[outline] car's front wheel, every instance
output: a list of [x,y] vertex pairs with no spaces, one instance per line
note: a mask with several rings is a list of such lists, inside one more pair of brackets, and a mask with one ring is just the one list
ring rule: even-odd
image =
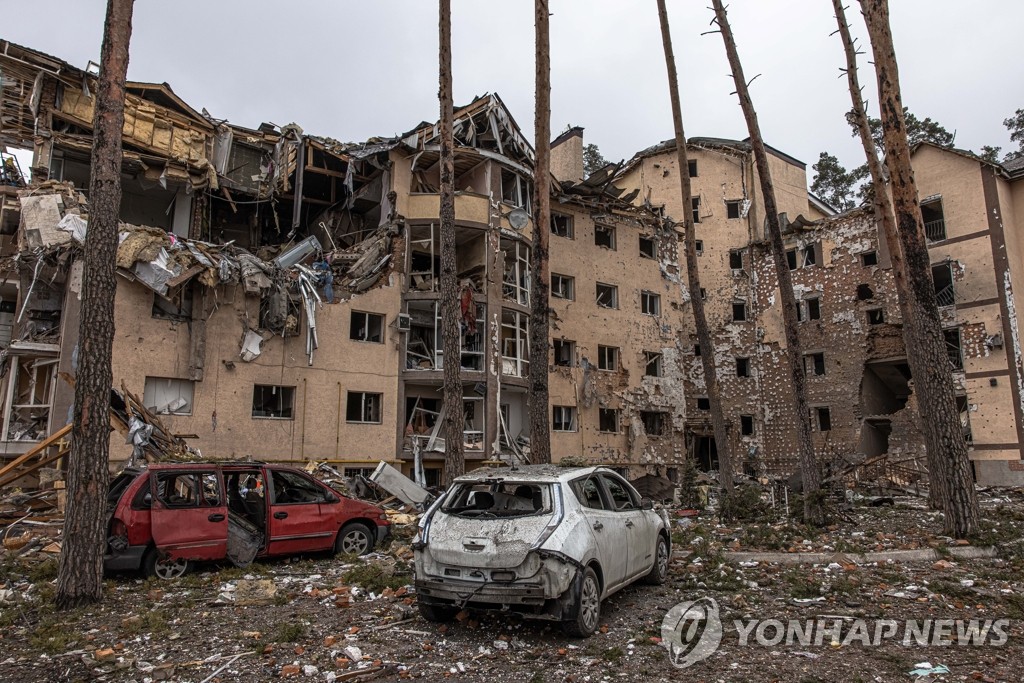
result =
[[669,560],[669,548],[665,537],[659,534],[655,550],[655,561],[650,571],[644,578],[645,583],[653,585],[662,585],[667,579]]
[[159,551],[155,548],[150,548],[144,556],[142,566],[145,577],[156,577],[165,580],[169,580],[178,578],[184,575],[189,569],[190,565],[189,561],[183,559],[169,560],[161,558]]
[[563,622],[563,629],[569,635],[579,637],[588,637],[597,630],[600,616],[600,584],[596,574],[591,567],[587,567],[584,571],[575,608],[575,619]]
[[367,554],[373,549],[374,537],[371,531],[366,525],[359,523],[350,523],[342,528],[339,532],[336,540],[334,550],[335,554],[350,555],[354,556]]

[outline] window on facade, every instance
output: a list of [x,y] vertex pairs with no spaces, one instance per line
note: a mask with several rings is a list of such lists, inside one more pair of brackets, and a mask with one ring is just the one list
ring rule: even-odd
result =
[[569,239],[574,239],[574,228],[572,216],[561,214],[551,213],[551,234],[557,236]]
[[618,308],[617,291],[617,286],[601,283],[596,283],[596,299],[597,305],[601,307],[614,309]]
[[506,203],[516,207],[520,207],[530,211],[530,183],[511,170],[502,169],[501,173],[502,187],[502,200]]
[[695,251],[697,256],[702,256],[704,249],[703,250],[704,245],[702,240],[695,240]]
[[733,321],[743,321],[747,320],[747,310],[745,302],[734,302],[732,306],[733,310]]
[[174,290],[170,290],[166,298],[155,293],[151,313],[152,317],[157,318],[180,321],[192,320],[193,295],[191,286],[187,284]]
[[695,224],[700,222],[700,197],[691,197],[692,219]]
[[254,385],[252,411],[252,418],[294,419],[294,405],[295,387],[272,385]]
[[742,250],[733,250],[729,252],[729,267],[734,270],[739,270],[743,268],[743,254]]
[[698,177],[698,168],[696,160],[690,159],[688,162],[688,174],[690,178]]
[[666,433],[667,425],[667,414],[663,412],[653,411],[640,411],[641,420],[644,426],[645,433],[649,436],[662,436]]
[[619,410],[610,408],[599,408],[599,431],[605,433],[618,433],[619,429]]
[[866,309],[867,324],[871,325],[876,325],[883,324],[885,321],[884,309],[877,308],[875,309]]
[[699,344],[695,344],[693,348],[695,357],[700,357],[701,355],[701,348]]
[[660,295],[642,289],[640,296],[641,296],[641,310],[643,314],[656,316],[660,315]]
[[706,411],[710,410],[710,401],[708,397],[697,397],[696,404],[697,410]]
[[700,287],[700,292],[701,300],[704,301],[707,299],[707,293],[706,289],[702,287],[701,289]]
[[742,200],[733,200],[731,201],[726,201],[727,217],[729,219],[739,219],[741,216],[741,210]]
[[933,265],[931,269],[938,306],[941,307],[953,306],[955,302],[954,281],[952,267],[950,262]]
[[786,258],[787,264],[790,270],[795,270],[797,267],[797,253],[796,249],[790,249],[786,251]]
[[599,225],[595,225],[594,232],[596,246],[604,247],[612,250],[616,250],[616,232],[614,227]]
[[645,376],[656,377],[662,377],[662,365],[663,355],[659,352],[644,352],[645,360]]
[[648,258],[656,258],[656,243],[653,237],[639,236],[639,253],[641,257]]
[[571,367],[575,366],[575,342],[571,340],[561,339],[556,339],[553,341],[554,361],[555,366],[567,367]]
[[861,259],[862,265],[866,267],[878,265],[878,257],[876,251],[869,251],[861,253]]
[[754,418],[750,415],[740,415],[740,433],[744,436],[749,436],[754,434]]
[[809,375],[825,375],[825,367],[824,352],[817,352],[815,353],[806,354],[804,358],[805,369],[805,373]]
[[831,422],[830,409],[827,407],[818,407],[814,409],[816,415],[816,419],[819,431],[825,432],[831,430]]
[[159,414],[184,415],[191,415],[194,395],[194,382],[189,380],[157,377],[146,377],[144,388],[144,405],[152,412]]
[[359,341],[380,343],[383,342],[384,316],[379,314],[356,311],[351,311],[350,335],[350,339]]
[[869,300],[873,298],[874,294],[872,288],[867,283],[857,285],[857,300]]
[[935,198],[934,200],[922,202],[920,206],[927,241],[938,241],[946,239],[947,235],[941,198]]
[[614,371],[618,369],[618,354],[619,350],[617,347],[605,346],[598,346],[598,368],[601,370]]
[[807,319],[812,320],[817,320],[821,318],[820,305],[820,298],[815,297],[806,299],[805,302],[807,310]]
[[749,358],[737,357],[736,360],[736,373],[737,377],[750,377]]
[[574,288],[574,277],[552,273],[551,278],[551,296],[557,298],[573,300],[575,295]]
[[803,248],[799,251],[800,263],[801,268],[811,267],[817,264],[817,260],[816,245],[811,245]]
[[944,330],[944,336],[948,355],[951,365],[954,370],[962,370],[964,366],[961,343],[961,334],[959,328],[953,328]]
[[576,421],[576,407],[572,406],[553,406],[552,411],[552,430],[558,432],[573,432],[577,430]]
[[349,391],[346,408],[346,421],[354,423],[381,423],[381,413],[382,393],[355,392]]

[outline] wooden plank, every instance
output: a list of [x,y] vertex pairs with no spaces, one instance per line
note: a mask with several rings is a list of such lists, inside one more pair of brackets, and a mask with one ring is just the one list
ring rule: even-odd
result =
[[0,477],[3,477],[29,460],[38,455],[55,442],[59,440],[71,431],[72,424],[68,424],[36,445],[35,447],[23,454],[0,469]]
[[57,461],[68,453],[68,450],[62,449],[56,453],[45,457],[27,466],[23,469],[9,474],[0,478],[0,487],[6,486],[20,478],[31,474],[45,466]]

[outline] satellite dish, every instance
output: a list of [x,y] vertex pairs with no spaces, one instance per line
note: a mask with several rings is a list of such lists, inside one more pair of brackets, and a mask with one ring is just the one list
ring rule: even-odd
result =
[[507,217],[512,228],[521,231],[527,224],[529,220],[529,215],[527,211],[521,208],[516,208],[507,214]]

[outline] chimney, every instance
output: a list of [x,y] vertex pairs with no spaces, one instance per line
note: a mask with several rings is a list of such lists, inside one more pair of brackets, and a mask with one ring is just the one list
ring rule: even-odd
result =
[[583,127],[574,126],[560,135],[551,142],[550,164],[552,174],[560,182],[569,181],[577,183],[583,180],[584,175],[583,152]]

